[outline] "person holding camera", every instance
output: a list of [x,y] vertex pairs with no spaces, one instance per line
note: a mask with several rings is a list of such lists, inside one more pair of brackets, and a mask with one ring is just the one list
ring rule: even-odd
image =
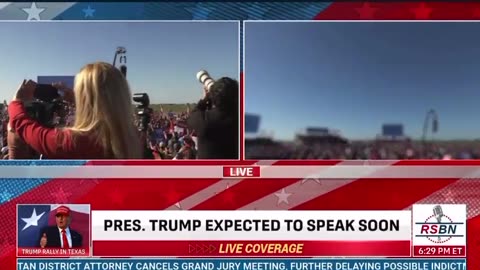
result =
[[75,107],[75,120],[72,127],[58,128],[47,127],[39,123],[29,116],[24,104],[34,98],[36,86],[36,82],[23,80],[8,108],[9,118],[9,130],[16,139],[11,141],[10,149],[19,148],[18,144],[23,142],[41,155],[49,159],[142,159],[142,146],[136,129],[134,125],[133,110],[131,101],[132,97],[128,83],[122,73],[111,64],[100,62],[84,66],[75,78],[74,90],[63,89],[64,98],[70,96],[74,97]]
[[195,131],[198,139],[197,150],[197,159],[239,159],[239,154],[238,150],[239,144],[239,85],[237,81],[233,79],[225,77],[218,80],[214,81],[209,77],[208,73],[204,72],[203,74],[196,75],[204,85],[204,93],[203,97],[192,111],[187,122],[189,128]]

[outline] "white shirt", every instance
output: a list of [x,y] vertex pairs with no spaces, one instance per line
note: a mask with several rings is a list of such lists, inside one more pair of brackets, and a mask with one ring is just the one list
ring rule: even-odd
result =
[[[72,241],[71,234],[69,228],[67,228],[65,229],[68,242],[69,245],[68,245],[71,249],[72,247]],[[59,229],[61,245],[62,249],[64,247],[62,230],[61,228],[57,228]]]

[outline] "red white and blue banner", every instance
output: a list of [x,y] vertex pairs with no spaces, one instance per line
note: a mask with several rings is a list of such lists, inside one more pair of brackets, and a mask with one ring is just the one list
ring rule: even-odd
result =
[[[93,255],[100,251],[99,256],[161,256],[215,256],[219,257],[220,243],[224,250],[229,243],[229,253],[249,244],[257,245],[257,256],[263,256],[262,249],[275,248],[279,244],[290,244],[295,237],[287,235],[273,240],[263,234],[244,238],[234,233],[224,233],[211,238],[199,233],[183,237],[164,238],[165,234],[157,232],[142,236],[144,232],[113,231],[101,232],[95,224],[105,224],[105,220],[141,220],[142,229],[149,229],[150,220],[166,220],[170,217],[195,218],[197,210],[208,211],[194,219],[245,219],[245,213],[230,210],[247,210],[250,218],[261,216],[265,219],[273,219],[278,214],[261,211],[271,210],[296,210],[311,211],[310,215],[302,217],[302,212],[277,212],[281,219],[320,219],[326,215],[322,211],[330,211],[334,218],[355,218],[354,212],[345,212],[344,216],[337,211],[356,211],[365,219],[378,219],[378,215],[388,218],[388,211],[412,211],[412,222],[424,223],[430,226],[421,240],[413,239],[417,256],[449,257],[466,256],[470,265],[476,262],[480,212],[479,193],[480,181],[470,176],[480,164],[480,161],[334,161],[251,161],[226,162],[206,161],[16,161],[0,163],[9,166],[17,165],[26,172],[31,169],[45,167],[53,171],[62,170],[82,173],[82,169],[101,167],[105,169],[123,165],[123,169],[135,171],[140,176],[145,168],[157,169],[158,177],[143,178],[134,176],[118,178],[115,171],[78,178],[35,178],[34,173],[27,178],[2,179],[2,203],[0,207],[0,221],[2,245],[1,254],[3,264],[15,263],[16,253],[16,227],[25,226],[21,219],[15,219],[17,204],[91,204],[92,223]],[[307,241],[305,236],[293,240],[296,248],[303,243],[304,255],[339,256],[322,241],[329,241],[328,234],[319,233],[309,237],[311,241]],[[352,241],[362,246],[344,246],[343,256],[356,256],[360,250],[379,257],[379,252],[388,257],[392,255],[390,248],[406,251],[402,244],[383,246],[381,242],[366,248],[364,241]],[[342,173],[336,177],[333,173],[331,178],[311,178],[310,174],[266,179],[261,177],[268,171],[274,172],[277,166],[283,174],[289,166],[310,173],[336,168]],[[453,233],[465,236],[462,243],[455,242],[458,236],[441,236],[433,230],[439,211],[433,208],[438,205],[442,206],[441,222],[460,223]],[[225,169],[231,167],[246,169],[260,167],[260,177],[222,177]],[[414,174],[400,178],[386,172],[403,166],[417,169],[418,177]],[[447,173],[450,167],[456,169],[449,176],[433,175],[429,178],[422,174],[421,168],[426,168],[425,173],[432,174],[431,167]],[[200,175],[213,169],[211,177],[197,178],[186,178],[186,168]],[[347,172],[353,178],[343,178],[347,173],[341,171],[342,166],[367,168],[369,173],[360,170]],[[109,242],[113,238],[119,240],[119,247],[131,244],[126,254]],[[345,245],[345,239],[354,239],[352,235],[333,234],[335,239]],[[357,240],[374,241],[379,239],[360,233]],[[412,234],[422,234],[422,224],[412,227]],[[390,241],[407,241],[400,235],[391,235]],[[209,210],[225,210],[228,215],[220,212],[211,217]],[[462,211],[448,207],[453,204],[464,205]],[[369,177],[381,171],[383,179]],[[160,237],[170,242],[162,248]],[[383,211],[370,217],[368,211]],[[447,240],[443,245],[431,241],[438,241],[438,237],[442,237],[440,242]],[[454,224],[446,224],[451,233]],[[426,205],[418,211],[415,205]],[[129,224],[120,223],[119,227],[124,228]],[[229,239],[221,238],[228,234]],[[151,239],[145,243],[145,237]]]

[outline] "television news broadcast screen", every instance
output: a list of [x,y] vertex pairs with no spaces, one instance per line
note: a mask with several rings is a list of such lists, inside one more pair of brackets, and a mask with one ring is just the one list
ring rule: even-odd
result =
[[44,270],[480,270],[480,131],[477,126],[480,75],[478,38],[480,5],[474,2],[301,2],[239,1],[167,2],[0,2],[0,81],[1,107],[0,214],[0,270]]

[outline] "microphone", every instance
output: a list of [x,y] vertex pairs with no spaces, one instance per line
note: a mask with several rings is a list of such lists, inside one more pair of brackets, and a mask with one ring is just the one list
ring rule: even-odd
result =
[[439,223],[440,223],[443,216],[444,216],[442,207],[439,205],[438,205],[433,208],[433,212],[435,216],[435,217]]
[[[440,223],[442,219],[443,215],[444,216],[442,207],[439,205],[438,205],[433,208],[433,213],[438,223]],[[438,237],[438,241],[441,241],[441,237],[439,235]]]
[[123,65],[121,67],[120,65],[120,70],[121,72],[124,76],[126,79],[127,73],[127,66]]

